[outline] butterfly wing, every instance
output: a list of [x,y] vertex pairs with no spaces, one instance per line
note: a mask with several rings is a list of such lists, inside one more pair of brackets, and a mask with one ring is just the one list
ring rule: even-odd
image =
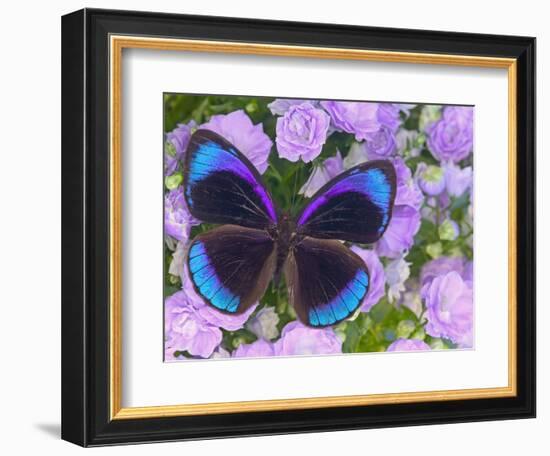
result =
[[324,239],[336,239],[362,243],[373,243],[381,237],[386,229],[390,220],[396,193],[396,176],[394,168],[390,161],[378,160],[364,163],[352,168],[329,182],[319,190],[298,217],[296,230],[298,234]]
[[230,143],[218,134],[207,130],[197,130],[192,136],[186,152],[184,171],[184,194],[189,209],[192,215],[203,222],[221,224],[231,224],[260,229],[276,225],[277,221],[275,207],[271,198],[261,181],[259,173],[246,157]]
[[365,263],[353,252],[337,240],[325,240],[305,237],[291,249],[285,265],[285,277],[289,292],[289,301],[296,311],[299,318],[304,324],[318,328],[333,325],[351,316],[361,304],[369,288],[369,274]]
[[275,244],[266,231],[253,229],[232,225],[224,225],[199,235],[192,241],[187,258],[187,264],[190,276],[196,291],[205,301],[222,312],[233,314],[239,314],[245,312],[248,308],[262,297],[273,275],[276,262],[276,253]]

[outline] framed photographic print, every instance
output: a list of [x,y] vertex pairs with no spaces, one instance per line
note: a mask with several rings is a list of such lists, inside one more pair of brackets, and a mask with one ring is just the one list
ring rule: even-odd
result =
[[82,446],[534,417],[535,413],[535,38],[85,9],[62,17],[62,143],[63,213],[62,260],[62,438]]

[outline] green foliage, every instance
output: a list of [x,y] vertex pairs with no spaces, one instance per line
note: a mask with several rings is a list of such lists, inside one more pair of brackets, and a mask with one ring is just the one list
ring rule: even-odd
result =
[[265,132],[273,138],[275,130],[275,120],[267,106],[274,98],[259,97],[255,98],[238,96],[196,95],[184,95],[166,93],[164,96],[164,111],[165,115],[164,122],[165,131],[172,131],[179,123],[187,123],[192,120],[199,124],[203,123],[209,120],[211,116],[218,114],[226,114],[233,111],[243,109],[249,116],[255,124],[261,122],[263,123]]
[[398,338],[405,338],[422,329],[422,324],[416,315],[408,308],[404,306],[396,306],[392,304],[385,298],[384,298],[371,308],[370,312],[366,313],[359,313],[356,319],[340,324],[344,326],[345,340],[343,346],[343,352],[347,353],[385,351],[390,344]]

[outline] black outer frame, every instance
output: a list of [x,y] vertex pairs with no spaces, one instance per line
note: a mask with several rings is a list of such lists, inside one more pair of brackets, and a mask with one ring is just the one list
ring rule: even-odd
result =
[[[371,428],[535,417],[535,93],[535,38],[289,22],[107,10],[84,9],[62,17],[62,438],[82,446],[91,446],[159,441]],[[187,417],[118,420],[110,421],[109,412],[109,61],[108,36],[117,34],[262,43],[516,58],[517,64],[517,206],[517,279],[517,396],[512,398],[483,399],[265,412],[240,413]]]

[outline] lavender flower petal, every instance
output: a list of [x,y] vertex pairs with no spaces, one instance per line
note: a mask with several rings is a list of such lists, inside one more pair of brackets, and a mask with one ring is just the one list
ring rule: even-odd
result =
[[381,125],[386,127],[393,133],[395,133],[401,124],[400,113],[401,109],[400,105],[389,103],[381,103],[378,105],[377,118]]
[[339,151],[338,150],[336,155],[325,160],[324,162],[315,164],[313,170],[308,179],[304,184],[299,191],[299,194],[301,194],[308,198],[310,198],[325,184],[344,170],[343,160]]
[[473,291],[471,282],[464,281],[459,273],[453,271],[443,275],[439,275],[423,287],[421,293],[427,309],[426,315],[428,322],[425,329],[427,333],[433,337],[441,337],[449,339],[463,348],[471,347],[473,340]]
[[180,124],[172,131],[166,134],[165,159],[165,175],[168,176],[174,173],[182,161],[193,130],[196,126],[195,122],[192,121],[187,124]]
[[246,328],[257,336],[259,339],[272,340],[279,336],[279,331],[277,327],[280,318],[273,307],[265,307],[246,323]]
[[259,339],[251,344],[242,344],[238,346],[236,350],[232,353],[232,357],[237,358],[244,358],[242,357],[250,358],[267,357],[274,356],[275,354],[274,344],[271,343],[263,339]]
[[279,356],[304,355],[327,354],[341,353],[342,343],[341,339],[337,336],[332,328],[314,329],[308,327],[297,321],[290,322],[283,328],[281,337],[275,344],[275,354]]
[[457,165],[449,161],[444,167],[446,189],[449,195],[454,197],[458,197],[462,195],[472,187],[473,175],[472,167],[469,166],[462,169]]
[[285,114],[292,106],[302,104],[306,102],[317,108],[318,102],[314,100],[298,99],[275,99],[273,102],[267,105],[273,115],[277,115],[281,116]]
[[350,249],[359,256],[365,263],[369,272],[369,288],[367,293],[360,308],[362,312],[367,312],[385,295],[385,274],[383,266],[378,256],[375,251],[361,248],[354,245]]
[[261,123],[254,125],[250,119],[243,110],[238,110],[225,115],[214,115],[208,122],[203,124],[200,128],[211,130],[219,134],[231,143],[246,156],[262,175],[268,167],[268,158],[273,144],[270,138],[265,134]]
[[380,127],[380,123],[378,119],[378,103],[359,102],[321,101],[321,106],[327,111],[331,118],[333,127],[337,130],[354,134],[358,141],[367,139],[369,135],[378,131]]
[[164,226],[165,234],[171,236],[179,241],[187,241],[189,237],[191,226],[200,224],[200,222],[191,215],[187,207],[183,193],[183,188],[180,186],[166,193],[164,203]]
[[167,298],[165,302],[165,352],[173,354],[178,351],[186,351],[192,355],[204,358],[209,357],[217,346],[221,343],[222,337],[220,329],[212,325],[203,318],[198,313],[189,302],[184,292],[180,291]]
[[389,128],[383,125],[378,131],[368,136],[365,141],[365,146],[369,159],[384,159],[393,155],[396,151],[396,142],[394,132]]
[[431,350],[431,347],[422,340],[412,339],[397,339],[388,347],[386,351],[389,352],[415,351],[422,351]]

